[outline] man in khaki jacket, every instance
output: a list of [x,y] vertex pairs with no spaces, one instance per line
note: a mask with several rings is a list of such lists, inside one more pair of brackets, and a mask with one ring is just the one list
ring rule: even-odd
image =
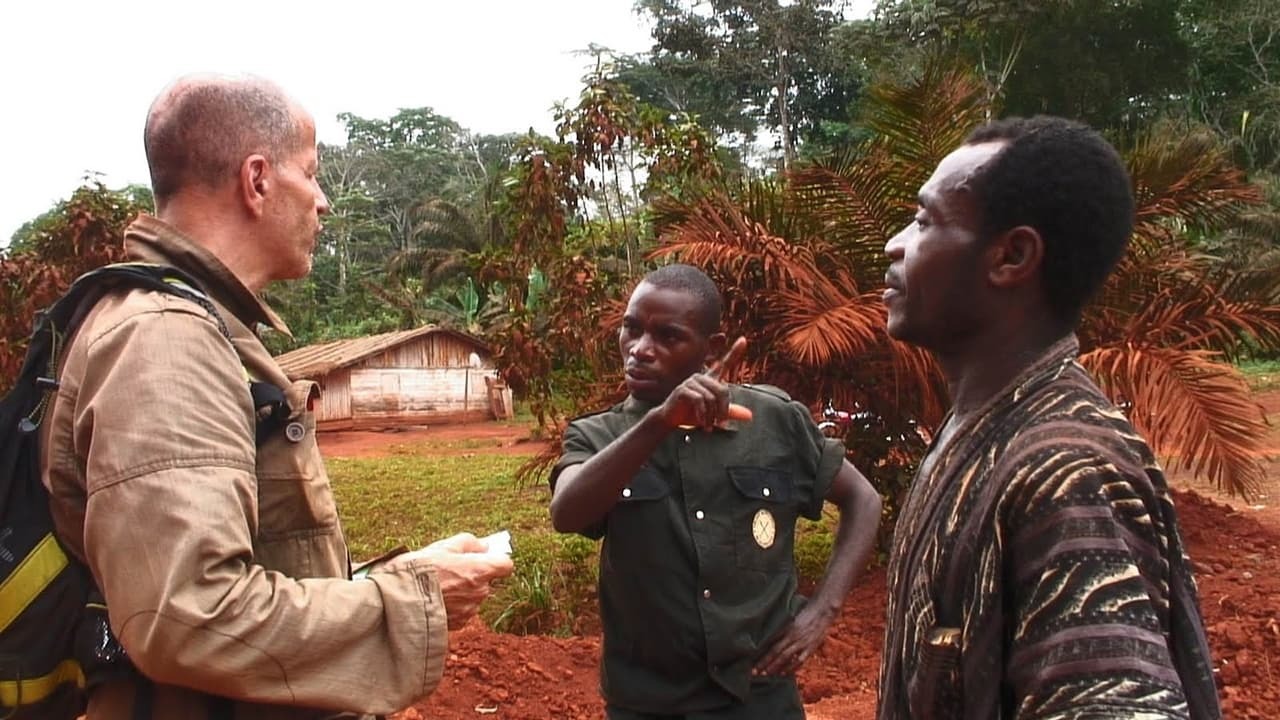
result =
[[[465,534],[389,560],[363,579],[350,580],[347,548],[315,437],[313,382],[289,382],[257,337],[259,324],[288,332],[281,320],[258,297],[267,282],[306,275],[328,201],[318,184],[314,120],[278,88],[260,80],[188,76],[165,90],[150,108],[144,138],[158,215],[140,218],[126,233],[129,259],[176,266],[198,280],[211,304],[138,289],[109,294],[87,316],[64,356],[60,388],[45,427],[43,466],[60,538],[88,567],[107,604],[111,628],[136,670],[91,689],[88,719],[315,718],[342,712],[388,714],[429,693],[441,679],[448,629],[462,626],[489,592],[489,581],[511,573],[511,560]],[[247,377],[281,387],[291,410],[286,424],[258,445]]]

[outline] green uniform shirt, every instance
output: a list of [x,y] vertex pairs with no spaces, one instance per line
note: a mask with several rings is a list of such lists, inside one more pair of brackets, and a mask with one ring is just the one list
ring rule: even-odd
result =
[[[776,390],[734,385],[731,399],[753,410],[753,421],[707,432],[697,429],[672,431],[622,491],[618,502],[601,523],[583,534],[604,540],[600,563],[600,599],[604,641],[601,681],[605,698],[611,705],[642,712],[671,714],[718,708],[750,698],[751,668],[769,640],[798,609],[793,553],[794,527],[797,516],[819,519],[825,496],[844,459],[844,446],[821,435],[805,407]],[[551,474],[552,487],[563,468],[585,462],[637,423],[652,406],[631,398],[609,410],[574,420],[565,433],[562,456]]]

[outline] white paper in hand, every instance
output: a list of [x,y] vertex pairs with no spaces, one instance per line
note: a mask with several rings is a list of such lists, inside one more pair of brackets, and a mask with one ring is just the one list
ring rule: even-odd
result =
[[494,554],[498,554],[511,555],[512,551],[511,542],[511,536],[509,531],[503,530],[480,539],[487,544],[487,552]]

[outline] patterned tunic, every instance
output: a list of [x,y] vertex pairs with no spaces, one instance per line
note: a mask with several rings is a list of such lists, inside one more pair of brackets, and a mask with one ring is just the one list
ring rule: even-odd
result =
[[1075,361],[1079,349],[1073,336],[1059,342],[953,434],[945,446],[934,446],[914,482],[897,529],[889,571],[888,619],[880,682],[879,720],[902,718],[1076,718],[1085,717],[1218,718],[1220,713],[1196,591],[1164,478],[1148,446]]

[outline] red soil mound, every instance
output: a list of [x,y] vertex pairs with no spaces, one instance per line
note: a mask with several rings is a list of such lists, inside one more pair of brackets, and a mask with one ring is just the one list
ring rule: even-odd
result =
[[[1219,674],[1226,717],[1247,719],[1278,718],[1280,709],[1280,537],[1249,514],[1192,493],[1176,493],[1181,524],[1198,571],[1203,609]],[[594,720],[604,716],[597,691],[598,637],[567,638],[523,637],[495,634],[475,624],[453,636],[445,678],[431,698],[398,716],[402,720],[499,718],[503,720]],[[800,672],[800,682],[811,720],[860,720],[873,717],[879,650],[883,629],[885,583],[883,570],[869,573],[850,598],[826,645]]]

